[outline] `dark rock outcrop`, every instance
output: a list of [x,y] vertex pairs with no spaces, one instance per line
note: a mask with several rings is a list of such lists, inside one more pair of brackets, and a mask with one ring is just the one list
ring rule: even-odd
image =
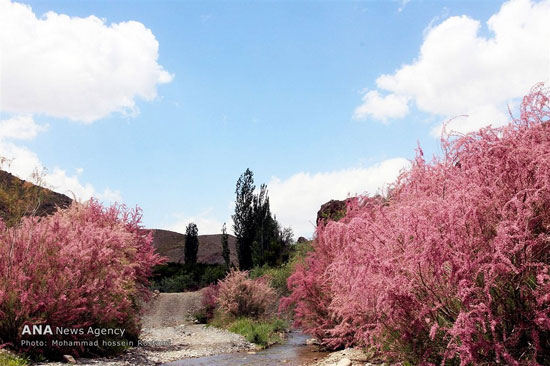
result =
[[321,223],[326,223],[329,221],[337,221],[344,217],[346,213],[347,205],[348,201],[354,198],[349,198],[345,200],[333,200],[329,201],[322,205],[320,209],[317,214],[317,226]]

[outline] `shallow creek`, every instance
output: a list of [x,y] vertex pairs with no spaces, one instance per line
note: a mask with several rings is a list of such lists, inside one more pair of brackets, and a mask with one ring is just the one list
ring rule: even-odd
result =
[[225,354],[218,355],[199,358],[191,358],[162,364],[166,366],[210,366],[214,365],[219,366],[265,366],[284,365],[295,366],[306,365],[315,360],[324,357],[327,353],[317,351],[315,346],[306,345],[306,341],[309,337],[302,333],[293,331],[289,333],[286,342],[280,345],[276,345],[264,350],[258,351],[254,354],[250,354],[245,352]]

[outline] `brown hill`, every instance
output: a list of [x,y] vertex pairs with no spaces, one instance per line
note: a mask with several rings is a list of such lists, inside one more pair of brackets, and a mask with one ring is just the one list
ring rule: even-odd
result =
[[53,213],[58,207],[65,208],[69,206],[72,201],[69,197],[18,178],[6,171],[0,170],[0,217],[7,223],[15,224],[22,216],[33,214],[44,216]]
[[[159,254],[168,258],[170,262],[184,263],[184,249],[185,235],[183,234],[171,231],[158,229],[153,229],[153,244]],[[219,264],[223,264],[224,260],[222,255],[221,234],[216,234],[212,235],[199,235],[199,246],[197,258],[198,263]],[[238,263],[236,249],[236,238],[229,234],[229,246],[231,262],[236,266]]]

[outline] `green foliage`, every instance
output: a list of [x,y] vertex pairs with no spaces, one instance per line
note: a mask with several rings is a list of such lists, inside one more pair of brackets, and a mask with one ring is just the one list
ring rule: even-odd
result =
[[229,236],[228,236],[226,228],[226,224],[224,222],[222,229],[221,243],[222,245],[222,254],[226,267],[226,269],[228,272],[231,266],[230,259],[230,257],[229,242],[228,241]]
[[167,263],[155,267],[153,273],[151,280],[151,289],[163,292],[179,292],[196,290],[214,283],[226,276],[225,265],[197,263],[193,264]]
[[218,309],[217,309],[215,310],[214,311],[214,316],[208,322],[208,326],[212,326],[217,328],[226,329],[236,320],[232,317],[223,312]]
[[153,290],[157,290],[161,292],[169,292],[167,293],[182,292],[191,289],[196,288],[197,284],[194,280],[192,274],[186,273],[182,273],[173,276],[160,279],[160,281],[154,281],[151,287]]
[[186,228],[185,244],[184,249],[184,258],[186,264],[195,264],[197,261],[197,256],[199,243],[198,236],[198,229],[195,223],[190,223]]
[[287,286],[287,278],[293,273],[296,263],[303,261],[308,252],[312,250],[311,242],[306,242],[302,243],[296,243],[289,247],[290,257],[288,261],[276,267],[270,267],[266,265],[260,267],[256,267],[250,271],[250,277],[254,279],[265,276],[269,279],[271,287],[275,288],[279,296],[288,296],[290,292]]
[[239,263],[240,270],[247,270],[253,267],[251,248],[254,238],[254,224],[253,207],[255,184],[254,186],[253,172],[249,169],[247,169],[239,178],[236,185],[236,190],[235,213],[232,217],[234,222],[234,232],[237,239],[237,252]]
[[202,287],[215,283],[224,278],[226,274],[226,269],[224,265],[216,265],[212,266],[207,266],[204,271],[201,277],[201,281],[200,282]]
[[285,296],[289,294],[289,291],[287,287],[286,282],[287,278],[292,274],[292,265],[288,262],[278,267],[261,266],[263,267],[256,267],[250,271],[250,277],[254,279],[259,278],[264,276],[268,278],[270,284],[277,292],[279,296]]
[[29,365],[29,363],[26,359],[13,355],[9,353],[2,353],[2,350],[0,350],[0,365],[3,366],[25,366]]
[[293,263],[301,262],[302,261],[306,258],[307,254],[313,250],[312,241],[307,241],[303,242],[294,244],[291,248],[290,261]]
[[229,324],[228,329],[232,332],[243,335],[249,342],[254,343],[264,348],[282,341],[280,333],[284,332],[289,328],[288,323],[280,319],[275,319],[268,321],[257,321],[250,318],[240,318]]
[[253,174],[248,168],[239,179],[236,188],[237,193],[235,212],[233,216],[235,234],[237,238],[237,248],[240,270],[248,270],[255,266],[262,266],[266,265],[273,266],[279,265],[288,260],[288,250],[293,241],[292,229],[282,229],[270,211],[270,205],[266,184],[261,184],[259,194],[254,194],[254,185]]
[[344,217],[345,217],[346,213],[346,210],[344,209],[340,210],[338,210],[332,213],[323,212],[320,216],[325,222],[329,220],[334,221],[338,221]]
[[260,188],[260,192],[254,196],[253,204],[254,236],[254,240],[252,246],[252,257],[254,266],[263,266],[268,260],[268,255],[271,263],[275,260],[273,251],[271,247],[277,244],[277,240],[278,226],[276,222],[273,218],[270,211],[269,198],[267,194],[267,186],[263,183]]
[[290,228],[282,229],[278,222],[271,214],[268,194],[266,185],[262,184],[259,193],[254,196],[253,208],[254,224],[254,239],[252,247],[253,264],[260,267],[266,265],[272,267],[280,265],[288,260],[288,251],[289,247],[293,242],[293,234]]

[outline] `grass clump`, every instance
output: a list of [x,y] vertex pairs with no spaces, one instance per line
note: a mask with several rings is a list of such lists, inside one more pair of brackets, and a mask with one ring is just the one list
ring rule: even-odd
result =
[[250,342],[256,344],[262,348],[264,348],[274,344],[279,343],[284,339],[282,335],[288,328],[288,323],[280,319],[266,320],[262,321],[249,318],[239,318],[230,324],[227,329],[235,333],[242,335]]
[[2,353],[1,349],[0,352],[0,365],[5,366],[25,366],[29,365],[29,362],[25,359],[11,354],[6,352]]

